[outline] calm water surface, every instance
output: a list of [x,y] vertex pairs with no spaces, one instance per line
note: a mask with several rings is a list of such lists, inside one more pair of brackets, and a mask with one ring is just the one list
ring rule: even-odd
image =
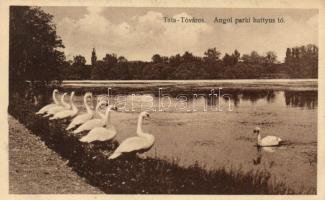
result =
[[[144,130],[154,135],[156,139],[154,147],[148,152],[148,156],[163,158],[169,160],[175,160],[181,165],[187,166],[197,162],[208,169],[222,167],[238,169],[245,171],[266,169],[272,173],[274,181],[283,181],[298,191],[305,190],[316,191],[317,139],[317,88],[310,88],[310,82],[301,82],[286,84],[271,83],[257,87],[247,87],[243,88],[238,84],[227,83],[229,87],[223,87],[219,99],[218,83],[208,87],[203,83],[184,85],[176,90],[172,85],[165,87],[160,95],[157,87],[148,89],[151,83],[147,83],[143,90],[139,89],[133,94],[129,83],[119,83],[119,87],[124,84],[129,90],[119,93],[119,89],[111,92],[110,102],[118,102],[119,111],[112,113],[112,121],[118,130],[117,140],[121,142],[126,138],[135,135],[137,116],[140,110],[151,110],[151,118],[144,123]],[[285,141],[283,146],[272,148],[256,148],[257,136],[253,134],[253,130],[256,126],[260,126],[262,136],[273,135],[281,137]],[[82,87],[83,82],[75,83],[66,84],[67,88],[75,86]],[[103,83],[97,85],[97,87],[110,87],[112,83]],[[82,109],[82,98],[80,95],[76,100]],[[215,89],[216,95],[211,95],[211,89]],[[195,90],[196,86],[203,89]],[[160,83],[154,82],[156,87]],[[196,98],[195,93],[200,94]]]

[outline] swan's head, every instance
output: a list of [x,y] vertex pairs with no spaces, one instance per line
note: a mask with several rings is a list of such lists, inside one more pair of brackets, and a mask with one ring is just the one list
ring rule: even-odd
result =
[[87,101],[88,98],[92,98],[92,93],[88,92],[84,95],[84,101]]
[[143,118],[150,118],[150,114],[146,111],[144,111],[140,113],[140,116]]
[[70,95],[70,99],[72,99],[75,94],[75,92],[73,90]]
[[253,133],[254,133],[258,134],[260,131],[260,127],[255,127],[253,131]]
[[58,89],[54,89],[53,92],[54,93],[58,93]]
[[112,105],[111,110],[117,111],[119,109],[114,105]]
[[85,97],[92,97],[92,93],[91,92],[87,92],[85,95]]
[[109,110],[113,110],[116,111],[117,109],[118,108],[114,105],[108,105],[107,102],[105,102],[107,106],[107,107]]
[[99,111],[103,108],[100,107],[105,106],[107,106],[107,102],[102,100],[101,101],[97,103],[96,108],[95,107],[96,112],[101,112]]

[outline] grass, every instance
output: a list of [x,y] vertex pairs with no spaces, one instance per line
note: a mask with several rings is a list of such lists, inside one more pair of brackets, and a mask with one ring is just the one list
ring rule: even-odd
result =
[[289,194],[295,192],[282,183],[270,183],[270,174],[266,171],[257,171],[243,172],[239,170],[228,170],[221,168],[214,170],[206,170],[201,167],[197,163],[189,167],[181,167],[177,163],[155,158],[142,159],[130,156],[114,160],[108,160],[107,157],[117,147],[118,143],[113,143],[105,142],[93,144],[85,144],[78,142],[79,136],[74,135],[64,130],[67,124],[61,121],[49,122],[47,118],[38,117],[34,114],[39,108],[24,100],[16,98],[12,98],[8,109],[9,113],[17,119],[29,129],[34,134],[40,136],[47,146],[53,149],[63,157],[69,160],[69,164],[80,176],[85,177],[90,184],[99,188],[106,193],[123,194]]

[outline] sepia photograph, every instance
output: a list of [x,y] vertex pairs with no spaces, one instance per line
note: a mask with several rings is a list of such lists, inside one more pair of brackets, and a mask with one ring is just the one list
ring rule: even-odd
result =
[[318,133],[319,93],[319,24],[320,10],[316,8],[265,8],[129,6],[78,5],[8,5],[8,85],[8,179],[9,194],[114,194],[253,195],[317,195],[319,140]]

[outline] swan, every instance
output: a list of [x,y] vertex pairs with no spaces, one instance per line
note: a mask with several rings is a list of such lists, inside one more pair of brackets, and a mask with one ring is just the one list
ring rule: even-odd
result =
[[106,106],[107,102],[103,100],[96,105],[95,111],[99,114],[101,118],[99,119],[92,119],[87,121],[72,132],[75,134],[79,133],[83,131],[88,131],[96,127],[101,127],[105,125],[104,115],[102,115],[99,111],[100,106],[104,104],[105,104]]
[[47,117],[51,115],[54,115],[56,113],[66,109],[70,109],[72,107],[69,104],[64,101],[64,99],[67,94],[68,93],[64,93],[61,97],[61,101],[62,105],[59,105],[51,107],[43,117]]
[[253,132],[257,134],[257,146],[264,147],[276,146],[280,145],[280,144],[282,140],[281,138],[274,136],[266,136],[263,138],[261,138],[260,129],[259,127],[256,127]]
[[92,93],[86,93],[84,96],[84,104],[86,108],[87,112],[79,115],[74,118],[71,122],[66,129],[67,130],[68,130],[72,129],[79,125],[84,123],[89,120],[93,118],[94,114],[94,111],[92,110],[91,109],[87,103],[87,99],[88,97],[92,97]]
[[56,90],[55,88],[52,93],[53,102],[55,102],[50,104],[49,104],[43,107],[37,112],[36,111],[36,115],[41,115],[46,113],[51,107],[59,105],[59,103],[57,99],[56,100],[56,95],[58,92],[57,88]]
[[78,111],[78,109],[73,102],[73,98],[75,94],[74,90],[72,93],[71,91],[70,100],[71,108],[73,109],[66,109],[56,113],[55,115],[50,118],[49,119],[49,120],[60,119],[64,119],[69,117],[73,117],[77,115]]
[[89,143],[95,141],[109,141],[115,138],[115,137],[117,133],[116,129],[111,123],[110,116],[110,112],[112,108],[112,105],[109,105],[105,113],[105,127],[96,127],[92,129],[91,130],[86,136],[82,137],[79,141],[83,142],[87,142]]
[[125,153],[142,153],[147,151],[153,146],[155,139],[153,135],[146,133],[143,132],[142,127],[142,122],[145,117],[149,118],[150,116],[148,112],[145,111],[140,113],[138,120],[137,129],[137,134],[138,136],[128,138],[121,143],[120,145],[109,158],[110,159],[114,159]]

